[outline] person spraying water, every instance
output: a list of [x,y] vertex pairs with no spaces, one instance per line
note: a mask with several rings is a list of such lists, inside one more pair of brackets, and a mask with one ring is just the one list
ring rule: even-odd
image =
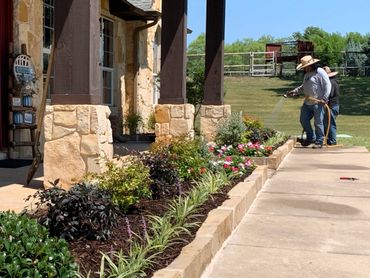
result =
[[[329,99],[331,88],[331,83],[327,74],[318,64],[319,59],[314,59],[311,55],[307,55],[302,57],[299,64],[296,69],[299,70],[304,70],[305,74],[301,85],[287,93],[285,97],[290,97],[304,94],[305,98],[300,111],[300,122],[303,129],[306,134],[306,139],[300,141],[301,145],[306,147],[314,143],[313,148],[322,148],[324,141],[324,109]],[[315,130],[312,129],[311,123],[312,117],[314,120],[314,124]]]

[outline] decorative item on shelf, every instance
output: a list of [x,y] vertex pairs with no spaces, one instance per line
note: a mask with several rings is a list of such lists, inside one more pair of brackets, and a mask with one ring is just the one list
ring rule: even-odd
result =
[[12,97],[12,101],[11,105],[14,107],[18,107],[22,106],[22,102],[20,97]]
[[25,107],[32,107],[32,96],[30,95],[24,95],[22,98],[22,105]]
[[24,112],[24,123],[27,124],[33,124],[34,122],[34,113],[30,112]]
[[16,124],[23,124],[24,122],[23,112],[13,112],[13,123]]

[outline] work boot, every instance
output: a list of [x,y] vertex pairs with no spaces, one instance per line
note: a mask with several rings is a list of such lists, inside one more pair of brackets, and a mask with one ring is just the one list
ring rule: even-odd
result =
[[301,146],[306,147],[313,143],[315,143],[309,140],[301,140],[300,142]]
[[315,149],[319,149],[323,147],[323,144],[321,143],[315,143],[313,147],[311,148]]

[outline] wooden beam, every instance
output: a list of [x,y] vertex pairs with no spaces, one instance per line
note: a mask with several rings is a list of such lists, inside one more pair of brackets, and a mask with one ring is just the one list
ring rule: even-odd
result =
[[100,15],[100,1],[80,0],[64,0],[62,1],[55,1],[55,40],[56,44],[55,55],[54,80],[54,90],[51,97],[53,104],[102,104],[102,99],[100,84],[99,50],[100,44],[100,25],[99,21]]
[[161,68],[160,79],[161,87],[159,103],[162,104],[182,104],[186,103],[186,45],[187,23],[187,0],[162,0],[162,17],[161,48]]
[[203,104],[208,105],[223,105],[224,87],[224,44],[225,22],[225,0],[207,0],[206,32],[206,46],[205,69],[205,87]]

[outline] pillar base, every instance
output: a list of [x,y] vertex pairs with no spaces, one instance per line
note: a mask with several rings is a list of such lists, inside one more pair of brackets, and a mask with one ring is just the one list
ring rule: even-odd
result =
[[113,142],[111,126],[109,119],[110,111],[107,106],[95,105],[55,105],[46,107],[44,122],[45,145],[44,146],[44,187],[47,188],[51,186],[50,182],[60,179],[60,185],[67,190],[74,183],[80,180],[86,174],[90,172],[102,173],[105,169],[105,162],[113,158]]
[[161,104],[155,106],[155,120],[156,122],[155,127],[156,141],[166,140],[175,137],[184,135],[192,139],[194,138],[194,125],[193,127],[195,110],[193,105],[189,104],[182,104],[178,105],[170,104]]
[[202,104],[200,113],[201,113],[200,125],[200,129],[201,133],[208,142],[213,141],[216,135],[217,129],[217,127],[220,121],[224,119],[229,117],[231,114],[231,106],[229,105],[203,105]]

